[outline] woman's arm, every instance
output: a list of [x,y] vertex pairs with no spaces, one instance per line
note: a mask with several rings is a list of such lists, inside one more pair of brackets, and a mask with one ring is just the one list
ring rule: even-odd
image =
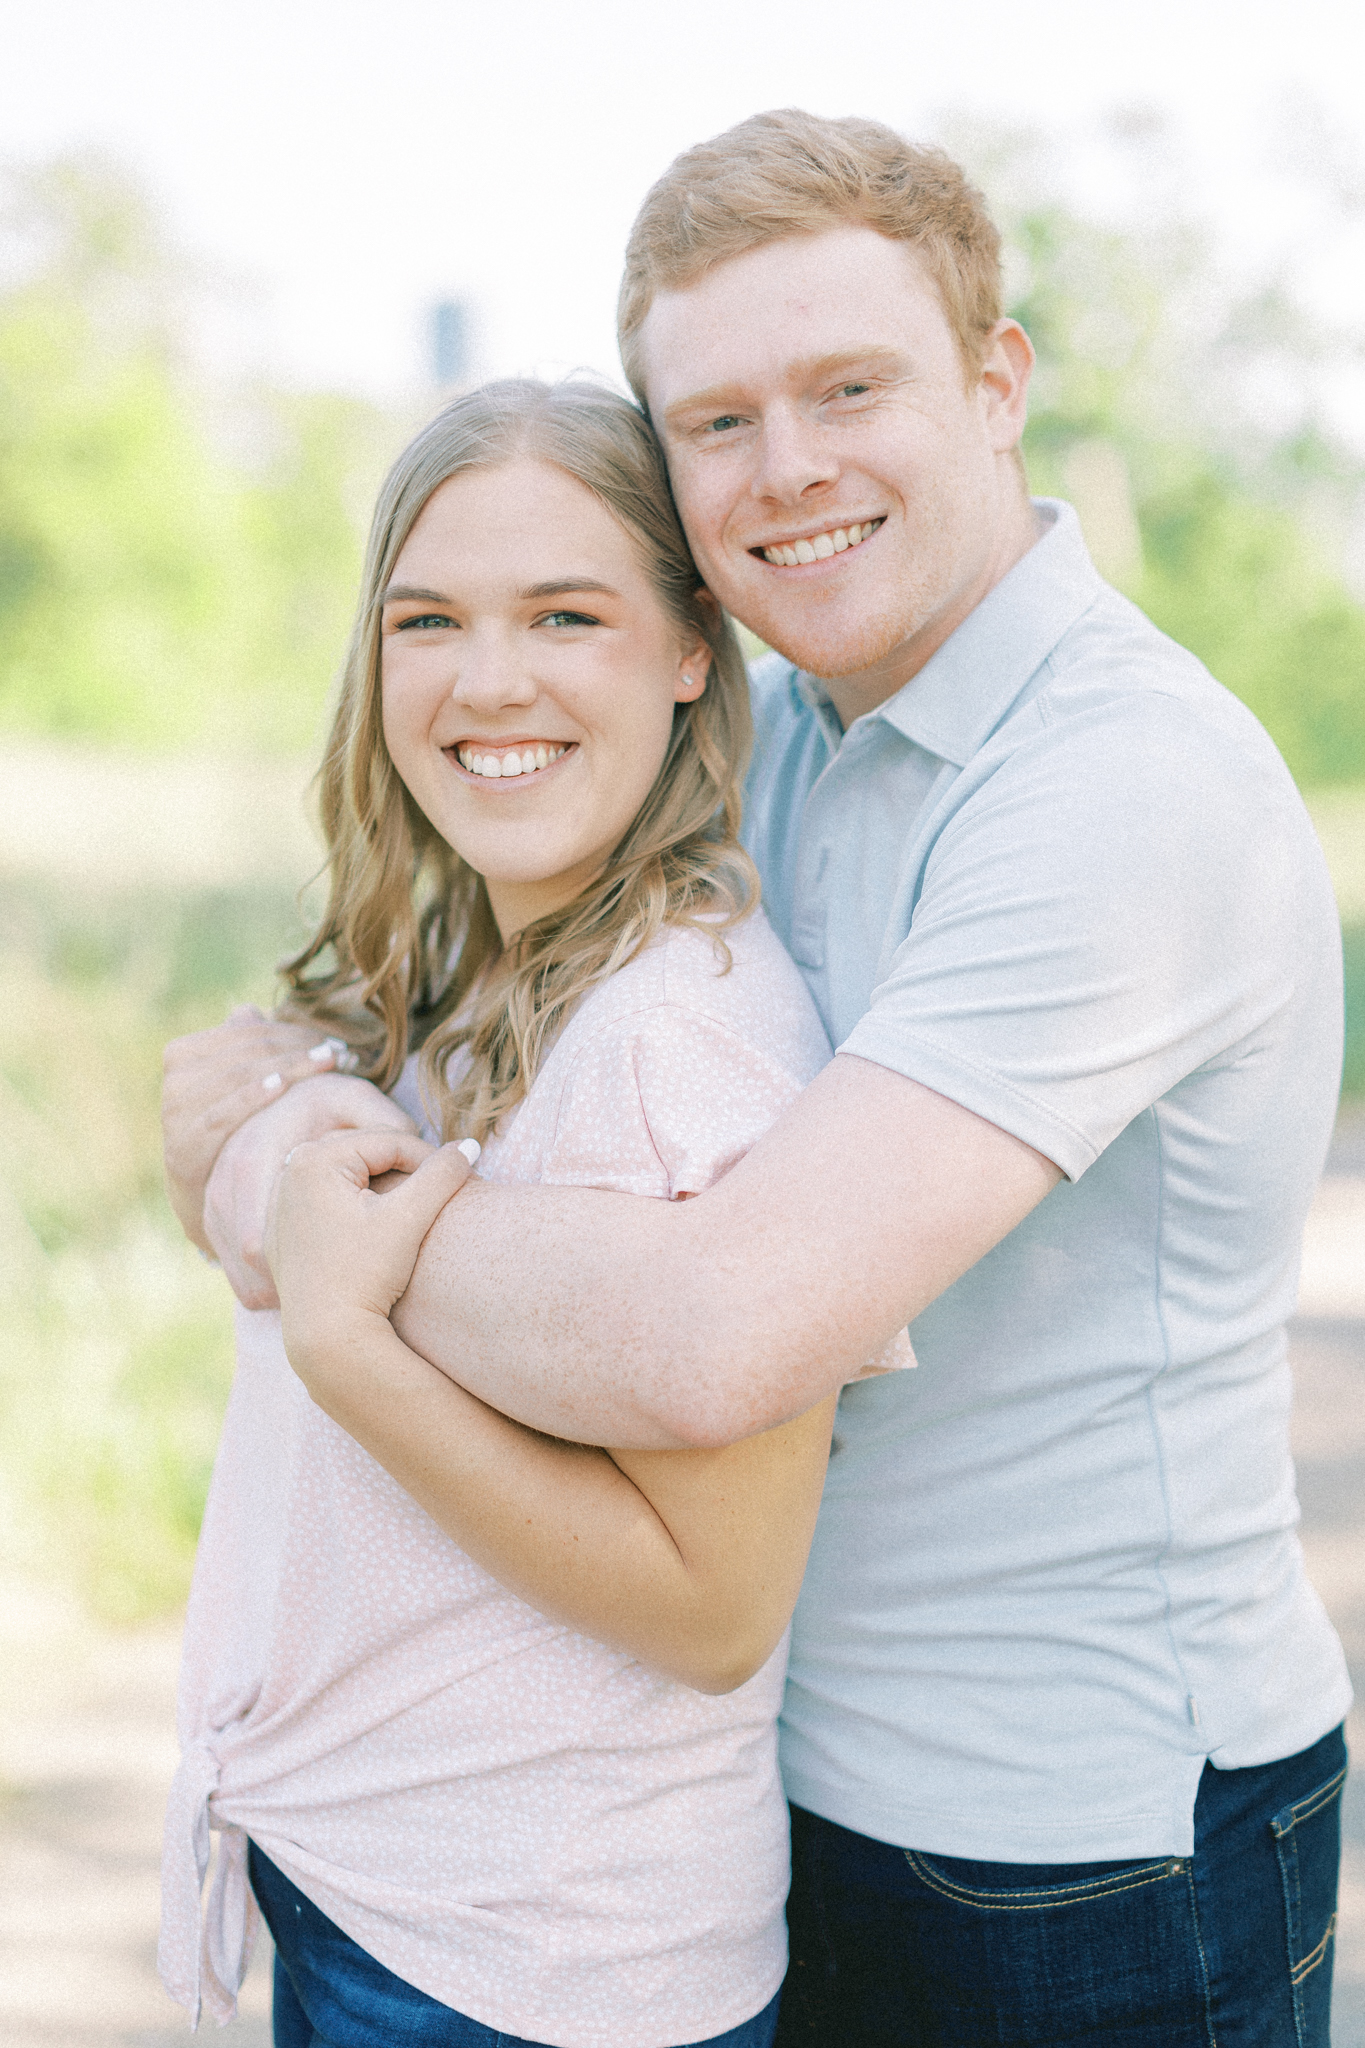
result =
[[211,1172],[203,1198],[203,1234],[221,1263],[234,1293],[247,1309],[269,1309],[280,1305],[263,1247],[267,1213],[276,1178],[289,1152],[299,1145],[342,1129],[381,1128],[413,1133],[412,1119],[369,1081],[325,1073],[300,1082],[269,1107],[253,1114],[225,1143]]
[[[834,1408],[834,1399],[770,1432],[721,1450],[606,1452],[536,1434],[489,1408],[407,1349],[387,1321],[428,1229],[464,1174],[464,1162],[396,1134],[366,1131],[303,1147],[281,1177],[270,1251],[282,1303],[286,1350],[314,1400],[367,1449],[462,1548],[505,1585],[540,1609],[705,1692],[729,1691],[757,1671],[779,1642],[799,1589],[819,1504]],[[375,1195],[368,1180],[396,1167],[418,1170],[393,1191]]]
[[204,1190],[225,1142],[248,1120],[277,1101],[293,1084],[322,1073],[344,1071],[349,1054],[342,1040],[321,1037],[314,1027],[267,1017],[257,1006],[245,1005],[234,1009],[224,1024],[171,1041],[166,1047],[163,1064],[162,1122],[166,1181],[172,1207],[189,1240],[205,1251],[211,1248],[203,1223]]

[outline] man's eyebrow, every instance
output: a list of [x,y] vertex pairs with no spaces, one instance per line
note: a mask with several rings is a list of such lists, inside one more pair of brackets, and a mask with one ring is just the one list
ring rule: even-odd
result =
[[[860,349],[851,349],[794,362],[787,367],[788,375],[803,382],[838,376],[841,371],[852,369],[904,370],[905,358],[899,350],[876,344]],[[705,411],[721,412],[744,403],[744,394],[742,386],[732,384],[714,386],[685,396],[666,408],[663,417],[666,421]]]

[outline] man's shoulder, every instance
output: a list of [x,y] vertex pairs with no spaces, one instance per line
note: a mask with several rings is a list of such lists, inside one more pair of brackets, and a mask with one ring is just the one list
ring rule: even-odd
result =
[[1202,765],[1221,779],[1249,779],[1291,795],[1293,785],[1276,747],[1254,714],[1208,670],[1196,655],[1161,631],[1137,606],[1107,585],[1095,602],[1063,635],[995,738],[1007,746],[1024,738],[1031,726],[1045,743],[1111,755],[1118,769],[1129,755],[1155,752],[1189,779]]

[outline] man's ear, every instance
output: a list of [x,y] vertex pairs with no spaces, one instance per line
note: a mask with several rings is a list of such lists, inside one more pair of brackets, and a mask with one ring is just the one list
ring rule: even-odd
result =
[[988,337],[981,376],[981,386],[992,445],[1000,453],[1017,448],[1026,424],[1028,385],[1036,355],[1028,335],[1016,320],[1006,318],[998,321]]

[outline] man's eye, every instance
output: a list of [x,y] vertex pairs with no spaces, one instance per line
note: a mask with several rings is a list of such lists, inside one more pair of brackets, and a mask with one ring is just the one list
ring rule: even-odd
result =
[[425,614],[401,620],[395,629],[400,632],[415,629],[431,629],[451,626],[454,622],[447,614]]
[[721,415],[710,420],[706,423],[704,431],[708,433],[723,433],[731,430],[741,424],[740,416],[732,415]]
[[863,395],[871,388],[869,384],[860,382],[850,382],[840,387],[840,395],[849,396]]

